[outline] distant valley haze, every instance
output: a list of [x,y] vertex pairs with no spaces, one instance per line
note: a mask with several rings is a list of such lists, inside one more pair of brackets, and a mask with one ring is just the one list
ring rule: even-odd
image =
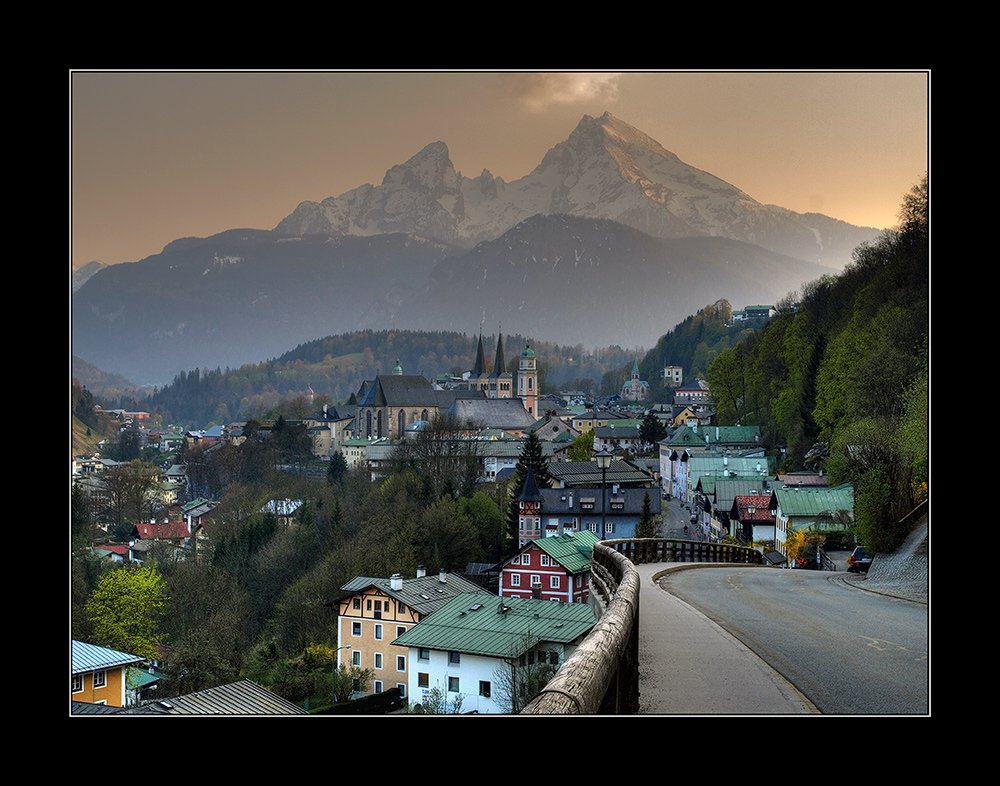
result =
[[[501,330],[565,345],[648,347],[685,317],[723,297],[735,307],[779,300],[811,280],[841,271],[856,246],[875,237],[926,170],[926,74],[542,74],[349,74],[120,74],[112,72],[73,75],[73,268],[96,262],[72,288],[72,354],[139,383],[166,384],[181,370],[260,362],[318,337],[361,329]],[[804,208],[807,198],[782,206],[687,162],[618,112],[634,103],[641,118],[653,113],[636,95],[652,95],[658,77],[679,96],[695,85],[719,88],[685,104],[706,137],[727,136],[745,171],[753,171],[755,152],[774,182],[795,178],[822,191],[796,145],[787,145],[784,168],[768,163],[773,142],[764,138],[750,114],[739,117],[734,103],[730,129],[709,120],[740,82],[757,85],[757,100],[782,119],[772,88],[785,84],[789,104],[806,85],[828,87],[831,107],[842,109],[847,86],[854,84],[875,146],[878,111],[894,115],[898,127],[891,161],[886,153],[882,170],[892,169],[896,186],[868,226]],[[111,108],[126,101],[141,84],[164,103],[158,114],[215,111],[207,132],[170,127],[144,134],[144,120],[131,127],[133,138],[103,162],[106,171],[95,177],[93,135],[113,120]],[[468,176],[456,168],[446,126],[461,140],[480,129],[478,157],[525,160],[542,132],[566,121],[563,139],[536,154],[536,161],[510,180],[485,165]],[[101,237],[155,237],[154,226],[180,226],[194,210],[200,219],[134,262],[95,253]],[[441,84],[456,101],[479,83],[493,110],[462,113],[451,103],[418,103],[424,91]],[[309,199],[324,171],[368,171],[382,161],[383,176]],[[110,191],[126,198],[139,180],[172,197],[175,208],[151,198],[96,215]],[[289,165],[306,137],[325,122],[338,132],[311,151],[316,163],[308,177]],[[247,229],[228,212],[257,201],[253,215],[281,200],[289,206],[267,229]],[[350,100],[312,103],[305,115],[290,104],[326,81]],[[853,184],[859,205],[887,186],[881,172],[871,166]],[[372,121],[377,94],[398,98],[387,126]],[[144,155],[175,170],[118,170],[131,157]],[[442,134],[403,152],[402,141],[436,125]],[[266,156],[251,152],[273,137],[284,139],[288,149]],[[292,170],[277,188],[255,197],[283,163]],[[188,164],[201,164],[210,187],[184,174]],[[212,135],[224,117],[230,125],[228,145]],[[383,152],[358,156],[360,134]],[[246,106],[255,107],[268,121],[244,123]],[[580,116],[580,107],[601,102],[615,107]],[[877,151],[858,148],[854,159],[880,160]],[[217,90],[215,104],[202,103],[202,89]],[[204,142],[183,155],[178,146],[184,140]],[[416,88],[408,101],[391,82]],[[215,174],[217,165],[236,166],[237,175]],[[214,220],[217,229],[201,236],[197,230]],[[362,86],[373,86],[375,97],[358,94]],[[304,193],[291,194],[297,176]],[[676,131],[690,145],[691,131]]]

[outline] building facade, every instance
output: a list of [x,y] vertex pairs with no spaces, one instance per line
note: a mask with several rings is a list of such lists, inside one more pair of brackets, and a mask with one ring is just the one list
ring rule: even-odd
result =
[[459,576],[443,573],[431,577],[420,568],[415,578],[405,579],[398,574],[389,578],[357,577],[342,588],[344,594],[334,602],[338,611],[337,627],[337,647],[346,653],[341,660],[374,672],[375,676],[369,691],[376,693],[398,686],[406,697],[409,666],[407,648],[394,645],[393,641],[456,595],[466,592],[479,592],[481,588]]

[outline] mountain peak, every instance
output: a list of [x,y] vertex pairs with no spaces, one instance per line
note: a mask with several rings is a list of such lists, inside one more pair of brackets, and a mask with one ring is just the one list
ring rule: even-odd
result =
[[837,267],[849,259],[858,229],[822,216],[802,216],[774,206],[766,206],[720,178],[687,164],[650,136],[607,111],[596,118],[585,114],[566,140],[553,146],[531,172],[509,184],[485,171],[476,178],[465,178],[455,170],[444,141],[430,143],[408,160],[387,170],[380,186],[365,185],[319,203],[304,202],[275,228],[279,234],[297,236],[310,233],[365,236],[394,232],[418,234],[465,248],[497,237],[532,215],[564,214],[616,221],[659,238],[717,236],[751,243],[798,258]]

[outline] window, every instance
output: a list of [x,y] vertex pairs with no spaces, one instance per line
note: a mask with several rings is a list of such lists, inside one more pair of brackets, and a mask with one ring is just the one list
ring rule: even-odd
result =
[[449,651],[449,663],[455,665],[459,665],[461,660],[461,653],[456,651]]
[[396,631],[396,637],[402,636],[406,631],[406,626],[397,626]]
[[374,653],[374,668],[381,670],[383,667],[383,653]]
[[418,648],[418,660],[429,660],[430,656],[430,650],[427,648]]
[[511,586],[515,587],[519,587],[521,583],[521,578],[520,573],[511,573],[510,576],[511,582]]
[[405,671],[406,669],[405,656],[398,655],[396,659],[396,667],[397,671]]
[[352,655],[352,665],[357,667],[361,667],[361,660],[362,654],[360,650],[353,650]]
[[548,554],[541,554],[540,556],[541,564],[542,568],[550,565],[550,559]]
[[561,584],[561,577],[558,575],[552,575],[550,578],[550,586],[552,589],[556,589],[560,588]]
[[98,671],[94,673],[93,678],[93,682],[94,688],[101,688],[106,687],[107,683],[107,675],[106,671]]
[[72,675],[72,683],[71,692],[79,692],[83,690],[83,679],[81,675]]
[[458,677],[452,676],[448,678],[448,688],[449,692],[460,692],[460,681]]
[[424,672],[419,672],[417,676],[417,681],[418,687],[425,688],[429,688],[429,674]]
[[362,627],[360,622],[356,621],[352,623],[352,636],[359,637],[362,635]]
[[532,574],[530,580],[530,585],[533,586],[537,585],[541,585],[541,580],[540,575],[536,574]]
[[491,698],[491,681],[479,681],[479,696],[486,698]]
[[406,683],[397,683],[396,687],[400,690],[400,694],[404,699],[406,696]]
[[361,600],[358,596],[353,599],[353,609],[356,610],[360,610],[361,608]]
[[383,640],[383,626],[380,624],[375,624],[375,640]]
[[383,692],[383,686],[381,680],[374,680],[373,683],[373,692],[377,694]]

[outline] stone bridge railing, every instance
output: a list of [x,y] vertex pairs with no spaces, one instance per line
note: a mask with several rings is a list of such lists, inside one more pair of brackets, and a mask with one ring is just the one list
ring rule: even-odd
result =
[[755,549],[727,544],[659,538],[606,540],[595,544],[592,561],[591,586],[593,599],[603,610],[593,629],[535,699],[520,714],[544,715],[553,714],[634,714],[638,712],[638,624],[640,579],[635,564],[662,562],[697,562],[763,564],[763,555]]

